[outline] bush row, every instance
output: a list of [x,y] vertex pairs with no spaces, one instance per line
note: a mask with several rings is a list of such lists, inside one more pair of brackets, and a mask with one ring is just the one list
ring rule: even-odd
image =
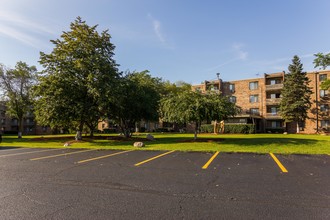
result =
[[[255,126],[251,124],[225,124],[224,133],[235,134],[251,134],[255,133]],[[210,124],[204,124],[203,126],[202,124],[200,129],[202,133],[213,133],[214,129],[214,126]]]

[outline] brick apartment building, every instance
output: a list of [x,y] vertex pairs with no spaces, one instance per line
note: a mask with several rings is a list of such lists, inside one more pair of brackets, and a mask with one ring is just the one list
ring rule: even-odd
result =
[[[297,129],[296,123],[293,122],[285,124],[283,119],[279,114],[279,105],[281,98],[281,92],[285,75],[284,71],[279,73],[266,74],[261,78],[231,81],[227,82],[220,79],[211,81],[206,81],[202,84],[197,85],[193,85],[192,90],[204,92],[207,90],[219,91],[222,95],[227,97],[238,106],[242,108],[242,112],[234,117],[227,120],[226,123],[255,124],[257,132],[283,132],[286,130],[290,133],[296,133]],[[325,71],[312,72],[308,72],[307,75],[310,80],[309,86],[313,92],[311,96],[312,106],[308,114],[309,119],[306,120],[305,124],[300,126],[300,133],[313,133],[325,131],[329,131],[330,124],[329,109],[329,105],[330,103],[327,90],[322,90],[319,85],[325,80],[330,78],[330,70],[323,70]]]
[[[0,134],[3,133],[17,133],[18,131],[18,120],[14,118],[9,117],[6,113],[7,110],[4,102],[0,102]],[[27,113],[23,121],[23,135],[32,134],[34,135],[39,134],[51,134],[52,131],[51,131],[50,127],[40,126],[35,122],[33,113]]]

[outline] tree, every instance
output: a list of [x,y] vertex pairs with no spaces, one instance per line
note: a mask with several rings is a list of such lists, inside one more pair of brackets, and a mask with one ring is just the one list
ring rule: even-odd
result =
[[120,76],[117,67],[118,66],[113,58],[115,46],[110,41],[111,37],[107,30],[99,34],[96,29],[98,25],[88,26],[79,16],[70,26],[71,30],[62,34],[60,39],[50,41],[54,44],[54,48],[50,54],[40,53],[40,62],[45,68],[39,78],[39,84],[34,89],[34,93],[36,97],[35,106],[36,118],[41,124],[48,125],[52,127],[65,127],[69,125],[74,125],[77,130],[76,139],[80,140],[82,131],[84,125],[88,126],[92,135],[98,121],[104,113],[104,107],[106,102],[113,102],[115,98],[113,92]]
[[121,80],[119,90],[117,91],[116,102],[114,103],[109,103],[108,110],[108,114],[109,118],[113,119],[120,127],[125,137],[130,137],[134,128],[136,123],[142,120],[151,120],[155,121],[159,119],[158,112],[159,106],[159,102],[162,89],[162,82],[160,78],[152,77],[147,70],[140,72],[134,72],[132,73],[128,72]]
[[312,93],[311,89],[308,87],[309,81],[306,72],[303,72],[303,67],[298,56],[294,56],[292,63],[288,68],[289,72],[285,76],[284,81],[284,85],[281,93],[282,97],[280,104],[280,113],[283,118],[286,122],[297,122],[297,133],[299,133],[299,125],[302,125],[305,121],[307,117],[307,113],[311,106],[310,97]]
[[161,101],[161,114],[164,121],[170,122],[183,123],[194,122],[195,126],[194,139],[197,139],[197,135],[200,126],[203,121],[210,120],[224,120],[231,116],[233,116],[237,114],[239,110],[236,106],[227,99],[227,97],[222,97],[221,95],[211,92],[204,94],[198,92],[190,91],[185,91],[181,93],[172,93],[167,96],[163,97]]
[[7,111],[8,115],[12,117],[17,119],[18,123],[18,138],[22,138],[23,126],[23,122],[25,117],[27,113],[32,111],[30,88],[35,84],[35,78],[37,70],[35,66],[28,66],[25,62],[19,61],[16,65],[14,69],[7,69],[2,65],[0,65],[0,86],[4,91],[6,102]]
[[[320,53],[315,54],[316,57],[313,62],[315,66],[313,67],[321,67],[322,69],[326,69],[329,65],[330,67],[330,53],[326,54]],[[322,81],[321,88],[324,89],[330,89],[330,80],[328,79],[323,82]]]

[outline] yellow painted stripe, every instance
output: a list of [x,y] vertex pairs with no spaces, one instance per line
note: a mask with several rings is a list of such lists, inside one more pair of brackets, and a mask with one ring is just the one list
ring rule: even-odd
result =
[[96,160],[105,158],[121,154],[128,152],[135,151],[133,150],[126,150],[128,151],[123,151],[111,154],[98,157],[89,159],[83,160],[77,162],[78,164],[87,162]]
[[143,161],[136,164],[135,165],[135,166],[139,166],[143,164],[151,161],[164,156],[171,153],[175,152],[175,150],[171,151],[170,151],[157,156],[151,158]]
[[13,156],[20,155],[29,154],[43,152],[51,151],[60,150],[64,150],[62,149],[50,149],[46,150],[34,151],[26,152],[11,154],[1,155],[0,158],[2,157]]
[[282,172],[287,173],[288,171],[277,158],[273,153],[270,153],[270,155],[282,171]]
[[57,157],[69,155],[74,154],[86,152],[93,151],[95,151],[95,149],[91,149],[93,150],[85,150],[77,151],[69,153],[58,154],[54,155],[46,156],[37,158],[29,159],[32,161],[40,160],[45,159]]
[[220,152],[219,151],[215,153],[209,160],[202,168],[203,169],[207,169],[208,167],[217,156]]

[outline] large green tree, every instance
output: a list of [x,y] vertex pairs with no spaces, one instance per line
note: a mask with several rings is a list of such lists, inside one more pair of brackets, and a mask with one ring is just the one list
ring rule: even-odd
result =
[[119,85],[120,86],[117,91],[116,102],[114,103],[109,102],[108,110],[108,114],[109,118],[115,121],[120,127],[125,137],[130,137],[135,127],[136,123],[142,120],[149,121],[158,121],[159,118],[158,113],[160,96],[163,89],[163,84],[161,79],[156,77],[151,76],[148,71],[143,71],[141,72],[128,72],[125,76],[121,78]]
[[288,68],[289,72],[285,75],[283,88],[281,92],[282,97],[280,104],[280,114],[286,122],[297,122],[297,133],[299,133],[299,128],[305,121],[308,116],[308,111],[311,106],[311,101],[310,97],[312,92],[309,86],[308,87],[309,81],[306,72],[303,72],[303,65],[300,60],[298,56],[294,56],[292,60],[292,64],[290,64]]
[[7,114],[12,117],[17,119],[18,123],[18,138],[22,138],[23,126],[23,122],[25,117],[27,113],[32,112],[32,106],[31,102],[32,100],[30,91],[31,87],[35,84],[36,74],[37,70],[35,66],[30,66],[24,62],[19,61],[16,65],[14,69],[8,69],[4,66],[0,64],[0,88],[2,88],[4,92],[5,99],[7,110]]
[[[315,67],[321,67],[319,68],[325,69],[330,66],[330,53],[326,54],[321,53],[317,53],[316,55],[315,53],[315,58],[313,63],[314,63]],[[321,88],[326,89],[330,89],[330,79],[328,79],[321,83]]]
[[204,121],[220,120],[224,120],[231,116],[233,116],[237,114],[239,110],[235,105],[229,101],[227,97],[223,97],[219,94],[211,92],[204,94],[198,92],[190,91],[184,91],[180,93],[172,93],[162,98],[160,111],[163,120],[167,122],[178,123],[186,123],[193,122],[195,125],[194,139],[197,139],[197,135],[201,124]]
[[115,60],[113,59],[115,46],[110,41],[111,37],[107,30],[100,33],[97,30],[97,25],[93,26],[88,25],[79,16],[70,26],[70,31],[63,33],[60,39],[50,41],[55,45],[53,51],[48,54],[40,52],[40,62],[44,68],[39,78],[39,85],[35,86],[34,93],[36,97],[35,106],[36,119],[39,123],[53,127],[65,127],[74,125],[77,130],[76,139],[80,140],[83,127],[87,125],[92,133],[95,128],[98,121],[105,112],[105,103],[114,101],[114,91],[120,77]]

